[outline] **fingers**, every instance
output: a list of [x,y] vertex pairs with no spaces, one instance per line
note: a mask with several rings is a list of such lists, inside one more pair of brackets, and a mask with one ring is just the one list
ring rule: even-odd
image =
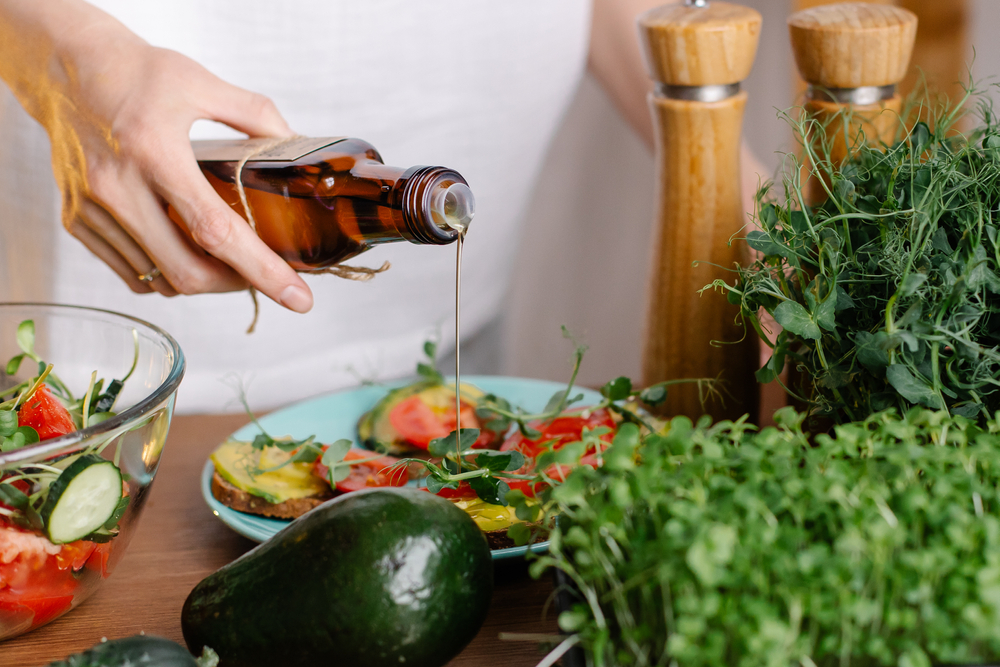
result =
[[[158,280],[152,281],[159,292],[169,295],[235,291],[247,288],[247,283],[240,274],[193,243],[176,224],[167,217],[163,203],[150,188],[149,180],[133,169],[116,170],[113,178],[92,178],[92,191],[97,202],[91,202],[86,219],[95,222],[92,226],[141,273],[147,273],[153,265],[159,268],[168,285],[161,289]],[[115,217],[108,214],[107,210],[115,210]]]
[[194,241],[209,254],[233,268],[263,294],[287,308],[300,313],[309,312],[313,303],[312,293],[303,281],[290,266],[260,240],[247,223],[228,206],[210,186],[198,168],[189,148],[188,155],[169,161],[174,168],[167,174],[160,193],[176,210],[187,225]]
[[[187,136],[191,125],[198,117],[219,121],[253,136],[289,137],[294,135],[270,99],[228,84],[184,56],[162,49],[147,49],[138,56],[143,66],[123,70],[137,73],[127,94],[117,94],[100,72],[91,72],[92,116],[108,121],[101,133],[88,119],[77,127],[87,147],[85,185],[77,198],[78,208],[67,212],[69,229],[137,291],[154,290],[166,295],[242,290],[251,282],[260,292],[294,311],[307,312],[312,306],[312,293],[291,267],[266,246],[249,227],[214,191],[198,168]],[[184,222],[187,229],[168,218],[164,202],[171,204]],[[145,285],[136,277],[158,268],[162,275]],[[107,130],[114,134],[114,146],[107,145]]]
[[133,219],[143,222],[130,228],[129,233],[144,247],[171,284],[182,294],[192,294],[236,291],[246,289],[249,283],[235,270],[197,245],[190,237],[167,216],[164,203],[155,193],[146,189],[135,201],[137,208]]
[[[176,296],[177,292],[164,277],[147,282],[138,281],[137,275],[149,273],[158,264],[133,239],[103,207],[86,197],[80,200],[78,220],[83,223],[83,228],[90,234],[81,234],[78,226],[71,227],[70,231],[126,280],[130,288],[140,293],[156,291],[166,296]],[[138,290],[134,287],[136,283],[144,289]],[[88,236],[90,244],[83,237]],[[94,248],[101,248],[100,252]],[[101,242],[96,244],[95,239]]]
[[[151,285],[141,282],[136,271],[128,261],[95,232],[81,219],[77,217],[65,225],[68,231],[85,245],[90,251],[114,270],[133,292],[141,294],[153,292],[153,288]],[[161,279],[152,282],[165,282]]]

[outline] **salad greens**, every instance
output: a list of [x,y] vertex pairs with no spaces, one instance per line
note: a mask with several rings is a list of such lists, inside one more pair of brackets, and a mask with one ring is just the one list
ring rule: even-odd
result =
[[559,625],[587,650],[594,665],[729,665],[818,666],[897,665],[904,667],[986,662],[1000,658],[1000,461],[1000,423],[993,417],[982,426],[946,412],[915,408],[900,417],[892,411],[880,412],[810,441],[801,428],[805,416],[787,407],[776,415],[777,426],[758,432],[744,421],[714,423],[678,417],[658,432],[641,436],[636,426],[622,425],[600,468],[579,467],[548,493],[546,516],[562,515],[550,534],[550,551],[531,566],[536,576],[550,566],[564,571],[579,588],[579,602],[559,616]]
[[[871,146],[861,140],[844,164],[834,164],[814,120],[807,117],[792,122],[802,142],[807,169],[793,156],[789,156],[780,194],[766,186],[758,194],[755,221],[760,229],[747,233],[747,241],[761,256],[751,266],[739,269],[735,285],[717,282],[774,352],[756,378],[765,383],[777,378],[787,363],[801,373],[802,384],[788,388],[815,412],[844,423],[893,406],[901,412],[918,405],[986,422],[1000,405],[1000,127],[989,104],[980,102],[981,126],[964,135],[953,127],[969,97],[949,109],[938,109],[929,123],[919,122],[893,146]],[[803,173],[823,186],[826,199],[817,206],[805,201]],[[766,312],[784,329],[770,343],[761,315]]]
[[[16,410],[28,400],[43,383],[50,387],[70,413],[75,425],[79,429],[98,423],[114,415],[113,408],[124,385],[136,368],[139,353],[138,334],[133,330],[135,352],[132,365],[127,373],[120,379],[112,379],[105,388],[103,379],[97,378],[95,371],[83,397],[77,399],[67,386],[53,371],[53,366],[45,362],[35,351],[35,326],[33,320],[25,320],[19,324],[16,336],[17,343],[22,352],[9,360],[4,368],[4,374],[14,377],[26,359],[37,364],[38,374],[0,392],[0,398],[9,397],[0,404],[0,451],[7,451],[38,442],[38,435],[29,427],[21,427],[15,431],[10,431],[10,424],[16,422]],[[17,431],[23,434],[24,442],[16,436]],[[4,412],[11,413],[5,417]]]
[[[135,370],[139,355],[138,336],[134,329],[135,353],[131,369],[120,379],[114,379],[104,388],[104,379],[98,379],[95,371],[83,396],[78,399],[53,371],[53,365],[45,362],[35,351],[35,326],[33,320],[24,320],[17,328],[16,339],[21,352],[8,361],[2,369],[7,376],[15,375],[26,360],[37,364],[37,374],[13,385],[0,393],[0,452],[10,452],[41,441],[39,434],[32,426],[19,425],[19,412],[44,385],[51,389],[59,402],[68,412],[75,428],[82,429],[111,417],[118,396],[125,383]],[[50,491],[57,489],[61,494],[83,467],[74,463],[99,454],[113,442],[113,437],[89,444],[73,453],[44,462],[27,461],[3,468],[0,473],[0,515],[22,527],[47,532],[51,512]],[[97,528],[80,538],[93,542],[108,542],[118,534],[118,525],[130,502],[129,495],[116,495],[119,499],[107,516],[98,517]],[[118,488],[107,488],[108,493],[122,494],[119,470]],[[106,462],[117,470],[118,452],[114,463]]]

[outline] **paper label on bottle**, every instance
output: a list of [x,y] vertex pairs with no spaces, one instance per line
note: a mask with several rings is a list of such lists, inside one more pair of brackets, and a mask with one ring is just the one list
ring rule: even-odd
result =
[[253,161],[284,162],[295,161],[311,153],[344,140],[347,137],[327,137],[323,138],[307,137],[297,137],[289,139],[261,138],[224,140],[197,140],[191,142],[196,159],[201,162],[237,162],[248,157]]

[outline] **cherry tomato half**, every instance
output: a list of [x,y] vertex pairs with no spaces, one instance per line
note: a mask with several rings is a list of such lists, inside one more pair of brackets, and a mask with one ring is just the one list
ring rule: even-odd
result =
[[[344,493],[372,487],[405,486],[409,480],[408,471],[405,466],[391,468],[398,462],[395,458],[387,456],[379,456],[373,460],[369,460],[351,465],[351,473],[347,478],[336,483],[336,489]],[[348,462],[369,459],[377,455],[372,452],[352,449],[348,451],[344,458]],[[315,474],[328,481],[329,468],[318,459],[314,468]],[[328,446],[323,447],[324,452]]]
[[41,441],[64,435],[75,431],[76,427],[67,409],[51,393],[47,386],[43,384],[34,393],[31,397],[20,406],[18,414],[18,426],[30,426],[37,432]]

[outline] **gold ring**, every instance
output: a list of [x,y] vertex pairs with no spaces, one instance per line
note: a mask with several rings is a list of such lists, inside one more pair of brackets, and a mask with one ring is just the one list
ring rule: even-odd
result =
[[151,282],[161,275],[160,269],[155,266],[152,270],[147,273],[143,274],[139,274],[137,277],[140,282],[147,283]]

